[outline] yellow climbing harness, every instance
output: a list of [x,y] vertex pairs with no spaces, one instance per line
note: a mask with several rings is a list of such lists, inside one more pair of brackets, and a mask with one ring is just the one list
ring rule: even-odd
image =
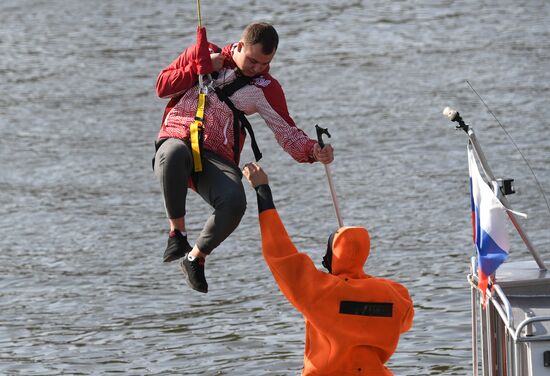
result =
[[202,172],[202,167],[200,151],[200,135],[203,130],[203,126],[204,116],[206,101],[206,93],[201,90],[200,89],[198,99],[198,104],[194,122],[190,126],[190,134],[191,146],[194,164],[194,172]]

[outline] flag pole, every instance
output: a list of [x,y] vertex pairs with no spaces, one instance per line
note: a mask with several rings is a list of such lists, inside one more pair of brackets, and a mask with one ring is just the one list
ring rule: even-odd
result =
[[[444,115],[454,122],[459,122],[457,129],[462,129],[468,134],[469,140],[480,162],[482,168],[488,179],[491,180],[492,186],[495,187],[499,187],[497,180],[491,170],[483,152],[478,142],[473,129],[463,121],[458,112],[450,107],[446,107],[443,112]],[[546,271],[547,269],[538,251],[531,242],[522,226],[519,222],[515,214],[510,210],[506,210],[507,215],[513,224],[521,238],[531,254],[541,271]],[[498,188],[495,191],[496,196],[507,209],[511,209],[510,203]]]

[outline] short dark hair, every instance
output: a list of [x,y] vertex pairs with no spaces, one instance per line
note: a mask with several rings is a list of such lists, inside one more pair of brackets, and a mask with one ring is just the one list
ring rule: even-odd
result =
[[272,25],[265,22],[255,22],[248,25],[244,30],[241,37],[243,41],[246,45],[253,45],[259,43],[262,45],[262,52],[267,55],[271,54],[277,49],[279,40],[278,35],[275,29]]

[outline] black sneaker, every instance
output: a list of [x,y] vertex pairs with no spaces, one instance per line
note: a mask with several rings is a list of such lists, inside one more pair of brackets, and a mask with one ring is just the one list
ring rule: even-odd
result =
[[163,256],[163,262],[170,262],[178,259],[182,257],[187,253],[191,251],[192,249],[187,240],[187,236],[182,235],[182,234],[179,230],[171,231],[169,236],[166,249]]
[[207,293],[208,289],[208,285],[205,278],[204,269],[205,259],[201,257],[195,257],[193,261],[188,260],[188,254],[186,253],[183,258],[180,262],[180,267],[184,275],[185,279],[187,283],[191,288],[195,290],[203,293]]

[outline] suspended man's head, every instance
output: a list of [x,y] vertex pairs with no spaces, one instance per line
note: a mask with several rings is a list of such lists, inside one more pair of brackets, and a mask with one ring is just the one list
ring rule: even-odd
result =
[[274,27],[268,23],[260,22],[249,24],[242,33],[241,38],[233,52],[233,59],[243,75],[250,77],[256,76],[267,70],[276,52],[278,45],[278,35]]

